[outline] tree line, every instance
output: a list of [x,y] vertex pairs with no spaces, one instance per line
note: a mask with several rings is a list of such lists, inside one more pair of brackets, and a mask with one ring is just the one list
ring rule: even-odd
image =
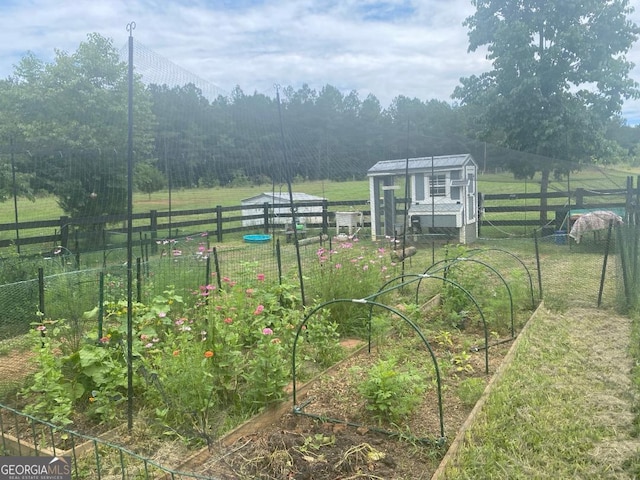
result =
[[[149,193],[166,187],[183,188],[249,184],[281,184],[291,179],[321,179],[340,180],[362,178],[375,162],[387,159],[463,153],[471,153],[483,168],[508,168],[519,177],[532,177],[539,172],[542,180],[580,168],[585,163],[640,162],[640,128],[626,125],[619,113],[624,100],[639,97],[638,85],[628,77],[632,64],[624,58],[640,31],[628,18],[630,8],[625,0],[570,2],[563,0],[521,2],[514,0],[476,0],[476,13],[467,19],[470,50],[487,46],[494,70],[463,79],[453,93],[453,102],[396,96],[387,108],[371,93],[362,100],[356,90],[345,94],[331,84],[316,90],[306,85],[280,88],[272,94],[246,93],[238,85],[229,96],[207,97],[192,84],[174,86],[171,82],[148,84],[137,74],[134,79],[134,182],[138,190]],[[28,53],[16,64],[12,75],[0,82],[0,198],[7,200],[14,194],[31,197],[43,193],[55,195],[67,215],[92,216],[124,212],[126,200],[127,114],[128,85],[127,68],[111,40],[92,32],[73,54],[56,50],[54,61],[47,63]]]

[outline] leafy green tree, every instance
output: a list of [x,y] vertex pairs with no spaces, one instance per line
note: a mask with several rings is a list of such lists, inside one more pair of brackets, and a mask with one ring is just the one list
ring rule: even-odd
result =
[[167,186],[167,181],[165,175],[148,162],[140,162],[135,165],[134,182],[135,186],[139,191],[148,194],[150,199],[151,194],[161,190]]
[[[479,137],[528,154],[512,159],[510,167],[517,177],[530,177],[541,171],[541,192],[546,193],[551,172],[559,175],[566,173],[580,163],[606,160],[612,146],[605,136],[607,126],[611,118],[619,114],[624,100],[639,97],[638,85],[628,76],[633,65],[625,57],[640,32],[639,28],[626,17],[633,11],[627,0],[474,0],[475,14],[466,19],[470,52],[486,46],[493,69],[481,75],[463,78],[453,94],[476,118],[473,124],[482,126],[477,133]],[[547,221],[544,213],[541,220]],[[575,162],[572,167],[567,161]]]
[[[74,217],[80,217],[122,213],[126,208],[128,72],[127,65],[120,61],[118,50],[114,48],[111,40],[94,33],[89,35],[73,54],[56,50],[54,62],[46,64],[30,53],[24,56],[0,93],[8,106],[7,119],[2,128],[4,135],[14,139],[20,150],[29,154],[21,164],[22,171],[30,174],[33,189],[54,193],[64,211]],[[134,86],[134,147],[136,159],[145,159],[150,155],[152,118],[148,94],[137,79]]]

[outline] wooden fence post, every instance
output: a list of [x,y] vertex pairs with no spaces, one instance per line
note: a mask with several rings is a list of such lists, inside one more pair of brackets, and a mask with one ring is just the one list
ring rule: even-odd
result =
[[158,214],[157,210],[150,210],[150,233],[152,244],[152,253],[157,253],[158,249],[157,242],[156,244],[157,236]]
[[67,216],[60,216],[60,245],[65,248],[68,248],[69,230],[70,218]]
[[264,235],[269,233],[269,203],[264,201],[263,206],[263,223],[264,227],[263,231]]
[[216,227],[217,241],[222,243],[222,206],[218,205],[216,207]]
[[576,200],[575,205],[576,208],[583,208],[584,206],[584,198],[585,192],[583,188],[576,188],[575,193]]
[[328,200],[324,199],[322,201],[322,233],[324,234],[328,234],[329,223],[328,212]]

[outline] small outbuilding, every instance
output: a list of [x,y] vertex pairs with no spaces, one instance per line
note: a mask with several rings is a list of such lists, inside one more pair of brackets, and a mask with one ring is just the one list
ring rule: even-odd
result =
[[[478,223],[477,166],[470,154],[402,159],[380,161],[368,170],[370,193],[372,239],[382,236],[392,237],[401,231],[404,225],[411,228],[413,233],[454,236],[459,243],[471,243],[477,239]],[[395,180],[406,178],[409,183],[409,202],[406,223],[404,218],[396,218],[396,195],[405,196],[404,186],[398,185]]]
[[[264,226],[265,203],[270,218],[269,222],[273,225],[280,225],[284,226],[292,223],[289,192],[265,192],[258,195],[247,198],[241,201],[243,219],[241,224],[245,227],[252,226]],[[294,205],[298,203],[303,204],[296,207],[296,220],[297,224],[321,224],[322,220],[323,204],[324,198],[304,193],[296,192],[292,193]]]

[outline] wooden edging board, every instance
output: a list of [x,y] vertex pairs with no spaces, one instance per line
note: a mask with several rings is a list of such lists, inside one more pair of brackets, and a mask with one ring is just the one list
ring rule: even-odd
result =
[[[274,425],[285,412],[293,411],[293,398],[268,408],[259,414],[253,417],[221,437],[218,441],[221,445],[226,446],[231,445],[240,438],[254,433],[260,429]],[[317,379],[338,369],[341,365],[368,348],[368,343],[364,342],[362,345],[354,349],[346,358],[323,371],[315,377],[302,385],[296,388],[296,395],[303,395]],[[204,459],[210,455],[209,447],[205,447],[189,457],[175,470],[185,472],[191,467],[200,465]]]
[[[94,445],[93,440],[87,440],[75,446],[75,448],[64,450],[55,447],[55,455],[53,448],[47,447],[37,447],[33,444],[9,434],[4,433],[0,442],[0,446],[4,446],[9,452],[15,455],[25,456],[37,456],[80,457],[86,454]],[[115,439],[121,431],[120,426],[102,434],[96,438],[107,441]]]
[[482,409],[493,389],[498,383],[513,359],[518,348],[519,343],[527,331],[533,320],[544,307],[544,303],[542,300],[515,340],[501,363],[485,388],[480,398],[461,427],[435,472],[432,476],[430,480],[440,480],[445,478],[444,475],[447,467],[456,457],[465,440],[466,436]]

